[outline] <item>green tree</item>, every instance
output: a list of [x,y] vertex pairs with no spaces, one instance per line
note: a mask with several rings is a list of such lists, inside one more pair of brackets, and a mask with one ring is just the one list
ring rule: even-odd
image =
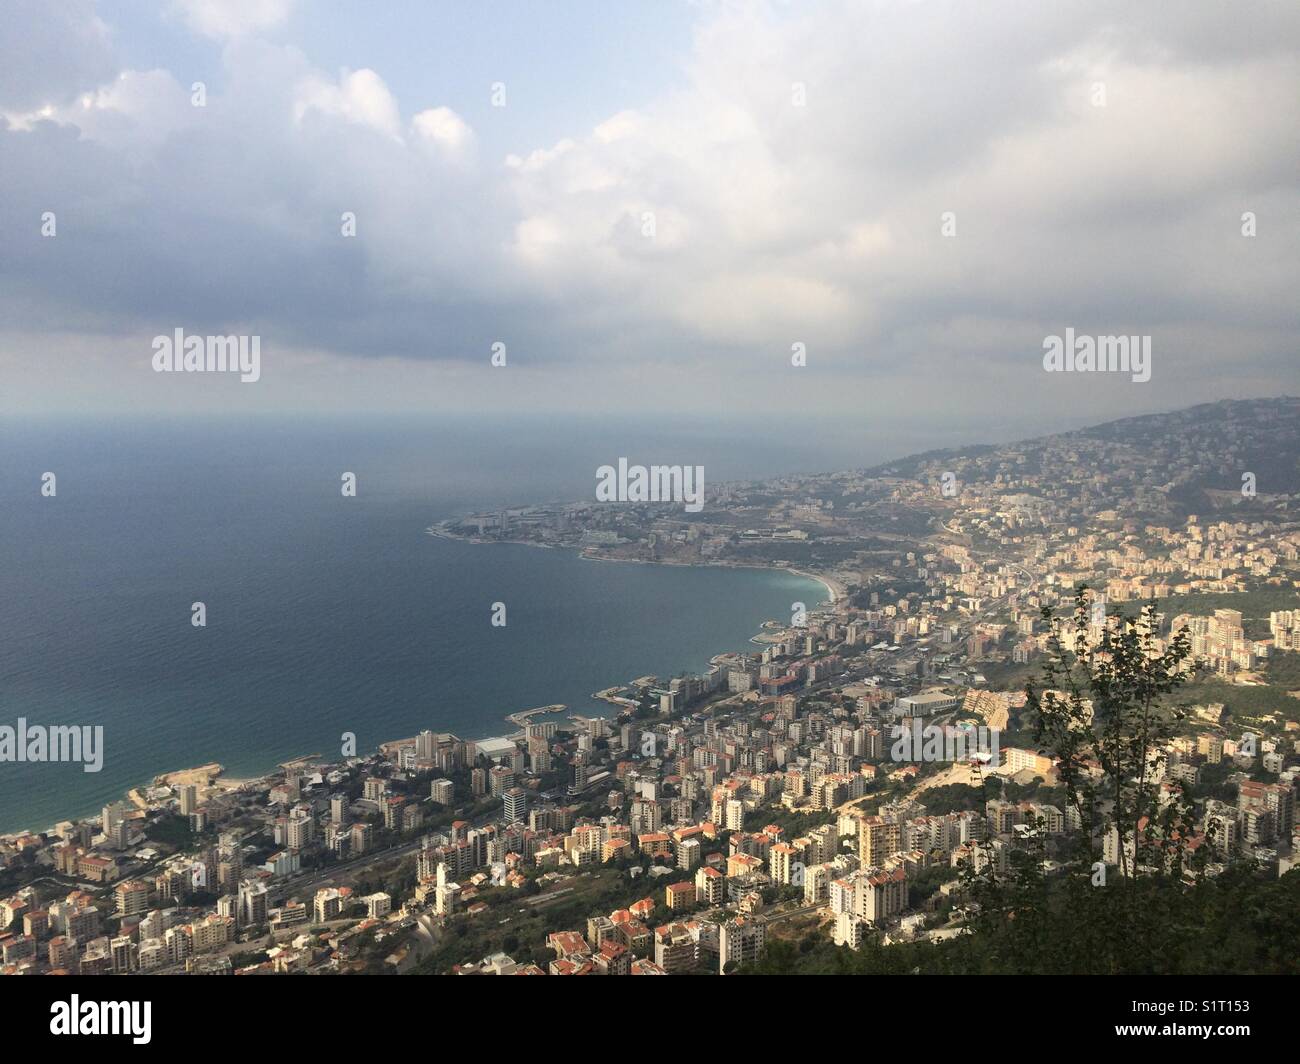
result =
[[[1058,844],[1039,821],[1029,828],[1003,856],[1005,868],[988,852],[964,872],[973,902],[966,924],[980,942],[978,965],[989,971],[1149,971],[1162,947],[1174,955],[1186,945],[1178,936],[1184,876],[1202,868],[1211,850],[1195,833],[1193,800],[1180,784],[1163,776],[1164,749],[1186,714],[1169,699],[1195,667],[1190,658],[1190,640],[1185,629],[1162,642],[1155,602],[1148,602],[1137,617],[1101,616],[1086,586],[1077,591],[1072,614],[1061,618],[1045,610],[1050,635],[1041,683],[1028,685],[1026,714],[1042,752],[1054,758],[1072,828]],[[1109,835],[1118,864],[1113,871],[1102,862],[1104,842]],[[1056,861],[1057,876],[1048,875],[1049,859]]]
[[1045,610],[1051,633],[1042,691],[1031,683],[1027,689],[1027,708],[1037,739],[1058,761],[1058,775],[1084,830],[1078,833],[1094,863],[1100,857],[1096,847],[1107,832],[1117,834],[1120,875],[1131,878],[1141,866],[1181,859],[1193,828],[1192,803],[1177,782],[1162,801],[1160,781],[1165,765],[1164,744],[1173,738],[1186,713],[1168,703],[1166,698],[1187,680],[1192,664],[1189,633],[1184,628],[1162,644],[1156,602],[1148,602],[1137,617],[1106,616],[1100,625],[1092,624],[1098,603],[1085,586],[1077,591],[1072,618],[1057,618]]

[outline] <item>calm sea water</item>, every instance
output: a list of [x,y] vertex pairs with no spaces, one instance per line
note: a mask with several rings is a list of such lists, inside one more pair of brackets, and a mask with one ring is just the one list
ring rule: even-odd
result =
[[[643,674],[702,670],[712,653],[743,648],[763,619],[787,615],[792,601],[824,598],[821,585],[787,573],[586,562],[571,552],[506,545],[470,545],[428,537],[423,530],[437,518],[481,505],[589,496],[597,464],[653,447],[652,461],[706,461],[734,477],[799,468],[808,457],[788,448],[761,450],[649,435],[631,440],[594,432],[504,435],[472,427],[157,424],[11,427],[0,433],[0,723],[99,724],[105,728],[104,769],[91,775],[75,765],[0,764],[0,831],[40,827],[90,812],[158,773],[217,760],[234,776],[257,774],[294,755],[338,752],[342,732],[355,732],[360,750],[431,727],[471,738],[506,733],[505,713],[559,701],[577,712],[609,713],[590,693]],[[340,496],[341,472],[358,474],[358,497]],[[207,605],[207,628],[194,629],[189,608],[197,600]],[[57,498],[39,496],[40,476],[57,473]],[[507,605],[507,627],[490,626],[491,603]]]

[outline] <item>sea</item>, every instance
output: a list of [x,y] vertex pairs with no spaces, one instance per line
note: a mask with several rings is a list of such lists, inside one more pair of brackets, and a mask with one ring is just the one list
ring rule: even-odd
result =
[[[878,461],[886,455],[835,452],[796,433],[696,432],[664,422],[493,424],[470,420],[262,419],[13,421],[0,428],[0,724],[103,726],[103,769],[90,774],[77,764],[0,763],[0,832],[36,830],[90,814],[161,773],[218,761],[232,778],[256,777],[299,755],[340,756],[343,733],[353,733],[360,753],[429,728],[471,739],[510,733],[507,713],[562,702],[570,713],[611,716],[615,707],[590,699],[593,692],[640,677],[702,671],[714,653],[746,649],[765,619],[789,617],[792,603],[825,600],[822,584],[789,572],[589,561],[568,550],[453,541],[425,534],[427,526],[452,515],[509,505],[592,498],[597,467],[625,456],[633,462],[704,464],[707,483]],[[356,497],[341,493],[343,473],[356,474]],[[505,626],[492,625],[494,603],[505,604]],[[55,475],[53,496],[40,491],[46,472]],[[191,624],[200,601],[207,625]]]

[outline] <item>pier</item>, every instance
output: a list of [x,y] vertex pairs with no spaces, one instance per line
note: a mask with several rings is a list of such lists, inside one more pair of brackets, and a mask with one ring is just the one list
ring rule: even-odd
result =
[[511,723],[522,729],[526,727],[529,719],[533,716],[554,714],[563,712],[568,706],[564,704],[553,704],[546,706],[538,707],[510,714],[506,719]]

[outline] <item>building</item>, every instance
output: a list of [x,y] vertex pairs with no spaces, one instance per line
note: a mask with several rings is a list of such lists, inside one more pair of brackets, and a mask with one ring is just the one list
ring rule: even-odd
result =
[[837,945],[843,945],[855,950],[860,949],[863,942],[871,926],[865,921],[849,912],[842,912],[837,914],[834,929],[832,933],[832,941]]
[[331,820],[336,827],[341,828],[348,823],[349,815],[349,806],[347,794],[336,794],[330,798],[330,812]]
[[77,860],[76,872],[77,877],[94,883],[107,883],[116,879],[118,875],[118,869],[116,863],[112,858],[100,857],[90,854],[81,854]]
[[923,717],[957,708],[962,703],[962,696],[950,695],[940,691],[933,691],[897,699],[895,709],[896,715],[911,717]]
[[125,917],[137,916],[148,911],[150,898],[150,886],[145,880],[128,880],[117,885],[114,890],[118,915]]
[[762,916],[742,915],[733,918],[722,924],[719,930],[719,974],[726,974],[729,965],[733,966],[755,962],[762,952],[765,941],[765,921]]
[[242,926],[251,927],[258,927],[266,925],[268,921],[268,891],[263,883],[256,881],[248,881],[240,885],[239,896],[239,920]]
[[676,866],[680,869],[688,872],[700,864],[701,843],[696,839],[688,838],[682,840],[678,846],[676,858]]
[[515,786],[516,779],[515,774],[511,769],[499,765],[492,768],[488,771],[489,794],[494,797],[502,797],[509,790]]
[[799,853],[793,846],[783,843],[779,843],[771,847],[769,854],[769,870],[774,882],[781,885],[789,885],[794,882]]
[[48,961],[52,969],[70,969],[74,964],[77,958],[77,945],[74,939],[63,935],[59,935],[50,939],[47,949]]
[[593,960],[594,967],[599,974],[608,975],[629,975],[631,969],[632,957],[626,946],[616,941],[603,941]]
[[110,952],[112,967],[114,974],[127,974],[138,969],[138,950],[136,945],[129,936],[124,935],[112,939],[110,945]]
[[696,897],[699,902],[708,906],[718,906],[723,904],[725,900],[725,891],[726,877],[719,869],[711,867],[700,867],[697,872],[695,878]]
[[666,896],[665,902],[669,910],[673,912],[680,912],[687,911],[694,906],[696,898],[695,886],[690,880],[667,885],[665,892]]
[[1008,747],[1001,752],[1001,759],[1006,772],[1012,775],[1027,770],[1039,776],[1048,777],[1053,770],[1054,764],[1053,759],[1028,749]]
[[1290,838],[1294,823],[1294,793],[1290,787],[1280,784],[1270,784],[1254,781],[1244,781],[1238,789],[1238,809],[1242,818],[1244,840],[1253,844],[1267,843],[1275,838]]
[[830,882],[830,909],[837,915],[846,914],[868,923],[883,927],[889,919],[904,911],[907,899],[907,886],[904,868],[900,866],[887,872],[877,868],[865,868]]
[[391,911],[392,901],[390,894],[379,892],[359,899],[367,906],[367,914],[369,919],[378,919],[383,917]]
[[338,888],[328,887],[317,891],[314,900],[314,922],[320,924],[338,918],[343,910],[351,901],[351,888],[343,887]]
[[525,791],[518,787],[512,787],[503,794],[503,806],[504,818],[508,824],[520,823],[525,819],[527,812],[527,796]]
[[678,922],[655,928],[654,935],[655,964],[667,974],[677,974],[691,971],[696,968],[698,957],[698,941],[685,923]]
[[383,805],[385,828],[390,831],[396,831],[400,832],[402,828],[404,808],[406,804],[406,797],[398,795],[385,798]]

